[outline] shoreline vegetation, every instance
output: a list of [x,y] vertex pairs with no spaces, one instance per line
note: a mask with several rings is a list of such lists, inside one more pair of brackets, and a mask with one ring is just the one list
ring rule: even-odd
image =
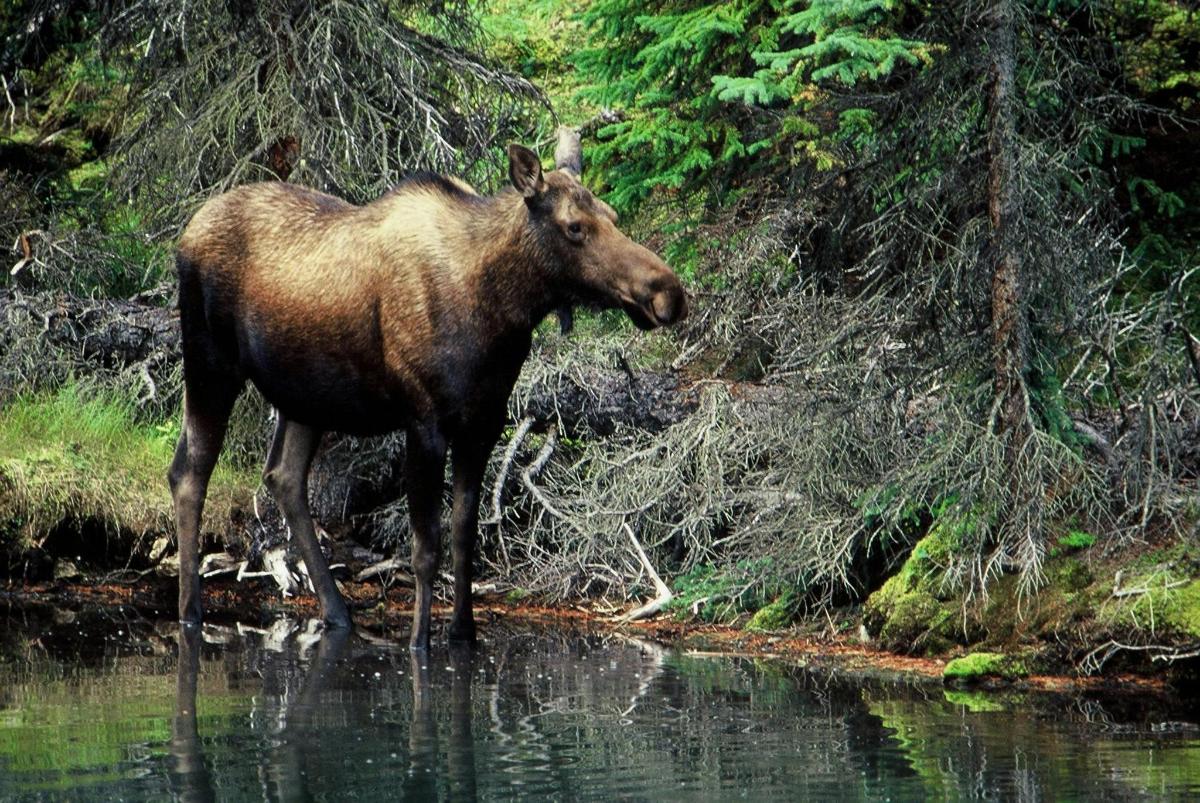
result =
[[[954,672],[1006,678],[1027,674],[1186,680],[1200,667],[1200,161],[1200,17],[1178,0],[937,4],[905,2],[707,3],[648,9],[630,0],[497,0],[487,6],[353,0],[331,4],[126,1],[119,15],[88,1],[51,15],[38,0],[19,0],[0,9],[0,247],[8,258],[0,275],[0,589],[67,599],[93,585],[120,598],[169,585],[173,526],[165,474],[179,425],[180,367],[171,252],[182,226],[203,198],[248,180],[291,180],[364,204],[416,169],[461,176],[487,194],[503,185],[506,142],[551,143],[559,123],[581,128],[587,185],[619,212],[624,230],[660,254],[686,282],[694,311],[677,331],[638,336],[618,312],[577,311],[569,338],[547,320],[510,403],[509,425],[487,468],[476,576],[511,605],[578,606],[614,614],[651,599],[666,606],[647,628],[720,630],[736,643],[777,644],[799,637],[830,651],[865,642],[902,660],[961,660]],[[203,550],[227,597],[260,608],[304,587],[281,518],[259,480],[272,412],[253,390],[240,399],[205,509]],[[361,440],[327,435],[309,486],[313,513],[344,582],[369,569],[398,583],[410,558],[401,436]]]

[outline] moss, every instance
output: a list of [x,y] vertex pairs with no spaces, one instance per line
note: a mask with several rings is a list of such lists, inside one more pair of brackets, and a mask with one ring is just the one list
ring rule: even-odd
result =
[[1086,564],[1075,558],[1067,558],[1054,568],[1051,576],[1054,583],[1065,591],[1072,593],[1081,591],[1091,585],[1095,578]]
[[[1190,638],[1200,638],[1200,580],[1188,576],[1197,573],[1188,545],[1180,544],[1168,550],[1157,551],[1135,564],[1136,568],[1123,574],[1119,583],[1124,592],[1121,596],[1106,595],[1096,614],[1096,620],[1104,627],[1119,634],[1131,631],[1159,638],[1169,635]],[[1147,566],[1149,559],[1158,559],[1163,561]]]
[[793,617],[794,602],[790,593],[785,593],[769,604],[759,609],[746,624],[744,629],[751,632],[765,632],[779,630],[784,628],[791,624]]
[[933,654],[947,649],[954,644],[954,616],[948,605],[923,592],[917,591],[901,595],[896,599],[879,633],[880,640],[889,648],[904,652]]
[[1028,669],[1023,661],[1002,653],[986,652],[976,652],[950,661],[945,667],[943,673],[944,680],[956,682],[974,682],[990,677],[1001,678],[1010,680],[1028,676]]
[[943,587],[942,572],[966,537],[978,526],[978,516],[968,513],[961,516],[944,516],[937,521],[925,537],[918,541],[901,569],[868,598],[864,611],[864,625],[870,633],[877,635],[885,647],[906,652],[936,652],[950,647],[956,640],[956,605],[951,602],[954,596]]
[[1168,626],[1180,633],[1193,637],[1200,637],[1200,580],[1193,580],[1184,586],[1164,592],[1164,619]]
[[521,587],[515,587],[505,594],[505,602],[509,604],[516,604],[529,597],[531,593],[529,590]]
[[104,162],[100,160],[94,160],[85,162],[69,171],[67,175],[68,182],[73,189],[78,191],[87,187],[99,187],[107,174],[107,168]]
[[1117,605],[1119,622],[1153,634],[1167,633],[1194,638],[1200,638],[1200,580],[1193,579],[1181,586],[1174,585],[1173,575],[1163,572],[1157,572],[1147,576],[1139,576],[1123,582],[1126,588],[1147,588],[1147,592],[1129,597],[1125,605]]

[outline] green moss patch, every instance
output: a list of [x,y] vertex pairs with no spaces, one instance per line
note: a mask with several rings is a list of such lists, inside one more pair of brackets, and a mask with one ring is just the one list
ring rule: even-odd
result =
[[759,609],[745,625],[745,630],[752,632],[766,632],[780,630],[791,624],[794,616],[794,601],[791,594],[783,594],[771,603]]
[[999,678],[1012,681],[1029,675],[1025,662],[1002,653],[986,652],[977,652],[950,661],[944,668],[943,679],[949,682],[966,683],[976,682],[989,678]]
[[1098,618],[1111,629],[1122,631],[1130,630],[1157,637],[1169,634],[1190,638],[1200,638],[1200,579],[1179,580],[1174,572],[1164,569],[1124,577],[1121,584],[1122,596],[1109,598],[1099,612]]
[[958,640],[958,605],[942,583],[944,572],[955,552],[980,523],[976,515],[968,513],[960,516],[949,515],[939,519],[922,539],[915,544],[910,555],[898,572],[868,598],[864,611],[864,626],[887,648],[908,653],[933,653],[946,650]]

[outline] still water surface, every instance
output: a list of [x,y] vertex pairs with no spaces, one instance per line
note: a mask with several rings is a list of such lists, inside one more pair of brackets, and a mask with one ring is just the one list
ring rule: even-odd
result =
[[202,633],[111,611],[68,615],[0,607],[0,799],[166,800],[526,799],[729,800],[1108,799],[1192,797],[1200,793],[1200,734],[1192,712],[1170,703],[1049,695],[999,696],[950,691],[924,682],[854,678],[767,661],[689,654],[618,637],[493,622],[486,625],[487,640],[473,650],[436,646],[426,659],[413,659],[404,644],[368,634],[321,635],[301,622],[280,621],[266,629],[206,626]]

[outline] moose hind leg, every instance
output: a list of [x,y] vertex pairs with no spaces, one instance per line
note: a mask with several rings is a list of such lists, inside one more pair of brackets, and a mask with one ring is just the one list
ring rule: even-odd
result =
[[446,447],[444,438],[434,430],[414,427],[407,430],[405,482],[414,541],[412,563],[415,585],[415,599],[410,646],[411,650],[427,650],[430,642],[432,583],[439,563],[441,551],[441,509]]
[[182,429],[168,475],[175,513],[180,566],[179,585],[179,618],[181,622],[200,623],[202,616],[199,559],[200,523],[209,480],[218,458],[232,407],[241,388],[241,382],[222,383],[214,379],[198,391],[190,384],[185,391],[184,411]]
[[282,510],[292,535],[297,541],[311,581],[320,604],[323,619],[328,626],[343,628],[349,627],[351,622],[348,609],[335,583],[326,560],[319,546],[307,500],[307,482],[308,472],[320,441],[321,433],[309,427],[279,417],[263,480]]

